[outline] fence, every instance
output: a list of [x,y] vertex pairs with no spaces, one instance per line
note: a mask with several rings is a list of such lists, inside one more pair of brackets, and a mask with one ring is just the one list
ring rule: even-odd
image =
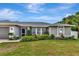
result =
[[73,37],[77,39],[78,37],[78,32],[76,31],[71,31],[71,36],[75,36]]

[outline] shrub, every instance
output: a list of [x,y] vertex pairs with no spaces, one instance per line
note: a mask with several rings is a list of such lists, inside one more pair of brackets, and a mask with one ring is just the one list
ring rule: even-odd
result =
[[25,42],[26,41],[31,41],[35,40],[34,36],[23,36],[21,41]]
[[38,40],[38,38],[36,34],[33,35],[34,39],[32,40]]
[[12,33],[8,33],[9,37],[9,40],[13,40],[14,34]]
[[15,40],[13,38],[9,38],[9,40]]
[[49,33],[47,30],[43,33],[46,34],[48,35]]
[[28,29],[26,34],[29,36],[32,35],[32,27],[29,28],[31,29]]
[[14,37],[9,37],[9,40],[16,40],[20,38],[19,36],[12,36]]
[[21,38],[19,36],[16,36],[12,37],[16,40]]
[[65,38],[63,34],[61,34],[61,38]]
[[32,41],[41,40],[45,40],[49,38],[49,35],[44,35],[46,34],[42,35],[37,35],[27,36],[23,36],[21,41],[23,42],[28,41]]
[[49,38],[49,35],[45,34],[41,35],[37,35],[37,39],[40,40],[45,40]]
[[32,34],[31,30],[27,30],[27,34],[28,36],[32,35]]
[[54,39],[55,37],[52,33],[49,37],[50,39]]
[[8,35],[12,35],[11,36],[15,34],[11,33],[8,33]]

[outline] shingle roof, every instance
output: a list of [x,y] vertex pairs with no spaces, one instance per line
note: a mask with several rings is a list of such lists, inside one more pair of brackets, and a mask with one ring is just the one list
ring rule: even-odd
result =
[[13,25],[14,23],[14,25],[25,26],[36,26],[43,27],[41,26],[45,27],[44,26],[46,27],[50,25],[49,23],[43,22],[24,22],[14,21],[2,20],[4,21],[0,21],[0,24],[7,24],[11,25],[9,24]]
[[49,23],[41,22],[19,22],[17,23],[21,26],[32,26],[39,27],[37,26],[42,27],[46,27],[50,25]]
[[51,26],[75,26],[73,25],[67,24],[56,23],[54,24],[49,25]]
[[15,25],[24,26],[31,26],[38,27],[42,27],[55,26],[72,26],[74,25],[64,24],[56,23],[52,24],[44,22],[25,22],[13,21],[6,20],[2,20],[1,22],[0,20],[0,25],[3,24]]

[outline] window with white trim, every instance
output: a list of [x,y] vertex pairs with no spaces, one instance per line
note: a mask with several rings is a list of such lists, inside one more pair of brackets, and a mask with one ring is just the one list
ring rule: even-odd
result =
[[36,28],[32,28],[32,34],[36,34]]
[[37,34],[40,34],[41,32],[41,28],[37,28]]

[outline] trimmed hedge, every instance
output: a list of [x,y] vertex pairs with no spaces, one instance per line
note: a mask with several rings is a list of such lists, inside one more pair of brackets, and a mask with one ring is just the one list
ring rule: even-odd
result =
[[21,41],[25,42],[26,41],[33,41],[35,39],[34,36],[23,36]]
[[27,36],[23,36],[21,41],[23,42],[30,41],[43,40],[55,39],[59,39],[68,40],[75,40],[73,36],[71,37],[63,37],[63,36],[59,38],[60,37],[56,38],[52,33],[50,36],[46,34],[42,34],[44,35],[35,35]]
[[49,37],[50,39],[54,39],[55,37],[52,33]]
[[44,40],[49,39],[49,35],[37,35],[37,39],[40,40]]
[[49,35],[34,35],[30,36],[23,36],[21,41],[25,42],[26,41],[30,41],[41,40],[45,40],[49,38]]

